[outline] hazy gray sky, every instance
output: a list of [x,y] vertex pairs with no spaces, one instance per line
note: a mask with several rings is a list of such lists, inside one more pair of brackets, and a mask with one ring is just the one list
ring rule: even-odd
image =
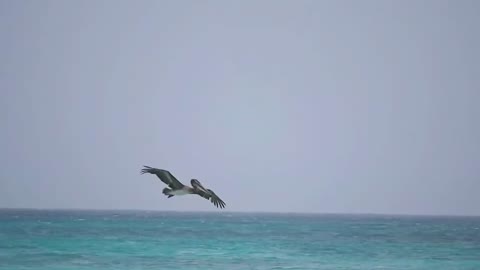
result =
[[217,210],[207,200],[194,196],[167,199],[160,191],[165,187],[154,175],[139,175],[142,164],[167,169],[184,182],[196,178],[223,197],[230,211],[282,211],[438,214],[480,214],[480,18],[480,1],[106,1],[0,1],[0,207],[143,209],[170,210]]

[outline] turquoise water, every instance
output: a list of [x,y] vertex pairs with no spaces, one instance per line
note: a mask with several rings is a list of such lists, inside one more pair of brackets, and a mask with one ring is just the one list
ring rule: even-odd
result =
[[0,210],[0,270],[35,269],[63,270],[76,269],[210,269],[402,269],[469,269],[480,270],[480,217],[419,217],[397,216],[329,215],[216,213],[133,212],[123,211],[51,211],[29,210]]

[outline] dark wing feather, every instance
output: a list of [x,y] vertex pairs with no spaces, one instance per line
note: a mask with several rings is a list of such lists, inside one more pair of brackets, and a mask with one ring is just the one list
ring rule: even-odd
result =
[[217,196],[212,190],[208,189],[206,190],[211,194],[210,201],[214,203],[214,205],[221,208],[225,208],[226,205],[224,201]]
[[224,201],[219,198],[213,191],[209,189],[205,189],[200,183],[198,180],[192,179],[191,182],[192,186],[194,189],[194,193],[206,199],[211,201],[216,207],[225,208],[226,205]]
[[146,167],[141,170],[141,174],[147,173],[154,174],[163,182],[173,189],[180,189],[184,187],[184,185],[172,175],[169,171],[161,169],[149,167],[150,166],[143,166]]

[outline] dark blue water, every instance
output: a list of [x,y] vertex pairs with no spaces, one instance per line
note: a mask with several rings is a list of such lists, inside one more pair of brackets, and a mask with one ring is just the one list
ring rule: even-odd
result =
[[418,217],[396,216],[328,215],[277,214],[140,212],[118,211],[49,211],[27,210],[0,210],[0,270],[57,269],[176,269],[396,269],[400,270],[415,269],[480,269],[480,217]]

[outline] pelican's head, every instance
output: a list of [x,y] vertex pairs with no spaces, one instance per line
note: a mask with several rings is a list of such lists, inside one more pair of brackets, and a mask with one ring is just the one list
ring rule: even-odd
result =
[[191,181],[190,181],[193,188],[197,188],[204,189],[204,188],[200,182],[198,181],[200,180],[195,179],[191,179]]

